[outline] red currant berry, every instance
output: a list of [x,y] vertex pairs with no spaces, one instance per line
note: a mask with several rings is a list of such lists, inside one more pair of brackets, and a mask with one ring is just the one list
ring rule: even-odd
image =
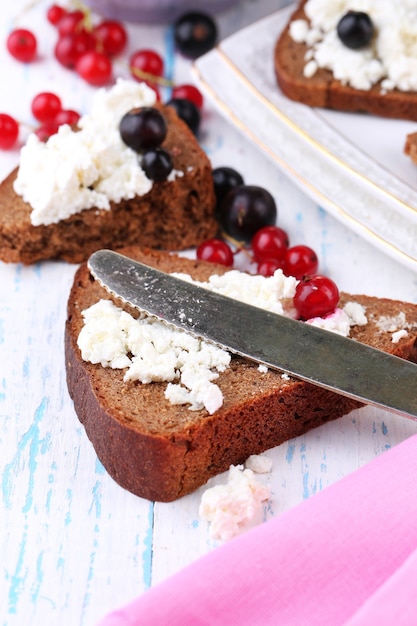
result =
[[53,4],[48,8],[47,13],[47,19],[49,23],[55,26],[56,26],[63,17],[68,12],[62,6],[55,4]]
[[282,264],[279,260],[275,259],[270,259],[266,258],[258,262],[257,267],[257,273],[263,276],[268,277],[274,275],[275,271],[282,268]]
[[320,275],[316,275],[304,279],[298,283],[293,300],[294,306],[300,318],[304,320],[310,319],[316,317],[323,317],[334,312],[339,302],[339,291],[335,283],[330,278]]
[[198,259],[221,264],[229,267],[233,266],[234,259],[232,250],[225,241],[218,239],[210,239],[201,243],[198,247],[196,253]]
[[57,133],[58,129],[58,125],[53,122],[46,122],[39,127],[35,131],[36,136],[41,140],[39,141],[45,142],[53,135]]
[[123,25],[119,22],[111,20],[106,20],[97,25],[94,31],[94,35],[100,47],[100,50],[110,56],[115,56],[121,53],[125,49],[127,42],[127,34]]
[[8,149],[12,148],[15,144],[18,138],[19,130],[19,126],[17,121],[13,117],[9,115],[4,113],[0,113],[0,149]]
[[129,63],[130,71],[131,75],[139,82],[143,82],[143,81],[152,83],[152,77],[162,77],[164,72],[164,63],[162,58],[159,54],[152,50],[147,49],[143,49],[135,52],[131,55]]
[[184,99],[192,101],[200,110],[203,106],[203,96],[199,90],[193,85],[189,84],[183,84],[173,88],[171,97],[174,99]]
[[60,37],[56,43],[54,53],[56,58],[60,64],[69,69],[73,69],[81,56],[87,52],[93,50],[95,47],[95,40],[93,36],[84,31],[77,34],[70,34]]
[[10,54],[16,59],[22,62],[30,62],[34,60],[37,50],[37,40],[34,34],[30,31],[26,29],[14,29],[9,35],[7,39],[7,48]]
[[73,110],[62,110],[58,112],[53,121],[53,123],[59,126],[64,125],[62,124],[67,124],[71,126],[75,126],[80,118],[80,114]]
[[33,99],[31,105],[32,113],[37,120],[43,123],[53,121],[57,114],[62,108],[61,99],[53,93],[49,92],[43,92],[36,95]]
[[65,12],[57,24],[59,35],[62,36],[81,32],[83,29],[83,22],[85,15],[83,11],[79,10],[75,10],[73,11]]
[[251,241],[251,247],[255,260],[259,262],[265,259],[270,259],[281,260],[289,246],[289,241],[287,233],[282,229],[274,225],[270,225],[262,228],[257,231]]
[[105,54],[95,51],[89,51],[82,55],[78,60],[76,64],[76,71],[85,81],[94,86],[101,86],[106,84],[110,81],[112,74],[112,65],[110,59]]
[[283,259],[283,267],[284,273],[288,276],[293,276],[300,281],[305,276],[311,275],[316,273],[318,266],[318,259],[316,254],[310,247],[303,245],[298,245],[290,248],[285,252]]

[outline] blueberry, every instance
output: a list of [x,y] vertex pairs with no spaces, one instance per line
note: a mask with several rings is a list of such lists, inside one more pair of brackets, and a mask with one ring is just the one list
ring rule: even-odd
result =
[[241,185],[231,190],[225,197],[220,206],[218,214],[219,223],[225,232],[236,240],[248,243],[252,240],[253,235],[261,228],[268,225],[275,225],[277,217],[277,209],[275,201],[271,194],[264,188],[252,185]]
[[359,49],[368,45],[372,38],[374,31],[374,27],[371,19],[367,13],[358,11],[349,11],[339,20],[337,27],[337,33],[340,39],[345,46],[351,49]]
[[195,135],[197,135],[199,129],[201,116],[198,108],[194,103],[187,99],[181,98],[174,98],[167,102],[167,106],[170,106],[174,108],[178,116],[185,122]]
[[232,168],[224,166],[216,168],[212,171],[213,180],[217,203],[219,207],[223,199],[229,191],[236,187],[244,184],[243,178],[239,172]]
[[166,180],[173,168],[172,160],[170,154],[165,150],[161,148],[157,148],[146,151],[143,155],[141,165],[147,177],[152,180],[160,182]]
[[195,59],[213,48],[217,40],[217,27],[212,17],[204,13],[192,11],[184,14],[178,18],[174,25],[174,36],[177,49],[185,56],[192,59]]
[[123,116],[119,125],[119,129],[121,137],[125,144],[137,152],[141,152],[148,149],[160,146],[166,137],[167,127],[164,117],[157,109],[150,107],[146,107],[139,109],[133,109]]

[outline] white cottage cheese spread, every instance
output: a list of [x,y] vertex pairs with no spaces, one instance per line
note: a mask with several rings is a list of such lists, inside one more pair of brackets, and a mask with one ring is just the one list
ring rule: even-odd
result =
[[156,97],[154,91],[142,83],[119,79],[114,87],[108,90],[100,89],[95,93],[90,114],[81,117],[78,124],[80,129],[76,132],[65,124],[45,144],[32,133],[21,151],[20,164],[14,188],[32,208],[31,222],[34,226],[55,223],[87,208],[109,209],[111,201],[117,202],[147,193],[152,188],[152,181],[148,179],[140,166],[138,154],[123,143],[118,128],[122,116],[132,108],[153,105]]
[[[211,414],[221,407],[223,400],[221,391],[214,381],[229,365],[231,357],[229,353],[213,345],[198,339],[183,331],[178,331],[155,319],[144,317],[136,319],[108,300],[101,300],[83,312],[84,324],[78,338],[78,345],[84,360],[107,367],[125,370],[124,381],[137,380],[145,384],[153,381],[168,382],[164,396],[173,404],[189,404],[192,410],[205,409]],[[173,274],[181,279],[190,281],[208,289],[238,300],[243,301],[278,314],[287,314],[282,305],[282,301],[293,297],[298,280],[292,277],[287,277],[278,269],[272,277],[248,274],[237,270],[231,270],[222,275],[212,275],[207,282],[199,283],[186,274]],[[324,328],[348,336],[352,320],[345,311],[338,309],[332,316],[311,321]]]
[[282,302],[284,299],[293,298],[298,281],[293,277],[286,277],[281,270],[277,270],[273,276],[267,277],[251,274],[237,270],[231,270],[222,275],[211,275],[208,281],[202,283],[194,280],[187,274],[175,273],[178,278],[192,282],[217,293],[264,309],[274,313],[284,314],[284,310]]
[[166,398],[174,404],[190,404],[191,409],[198,410],[204,407],[211,415],[222,405],[222,392],[212,381],[218,377],[219,373],[227,368],[230,362],[230,353],[193,337],[187,333],[173,329],[153,318],[142,318],[137,320],[108,300],[101,300],[83,312],[85,324],[78,337],[78,343],[83,359],[92,363],[116,369],[125,369],[124,380],[129,381],[137,380],[144,384],[156,381],[169,383],[166,390]]
[[[163,381],[168,383],[165,396],[173,404],[189,404],[192,410],[206,409],[212,415],[222,404],[223,398],[220,388],[213,382],[228,366],[231,358],[229,353],[208,343],[195,338],[185,332],[176,330],[154,319],[145,317],[137,320],[108,300],[101,300],[83,312],[84,325],[77,339],[84,360],[107,367],[126,369],[124,381],[137,380],[143,383]],[[196,284],[230,297],[251,303],[277,313],[283,313],[281,298],[293,297],[297,281],[292,277],[286,277],[280,269],[271,277],[266,278],[231,270],[222,276],[212,275],[208,282]],[[174,274],[185,280],[192,281],[191,276],[184,274]]]
[[407,321],[405,314],[401,311],[397,316],[381,316],[376,322],[378,329],[383,332],[392,332],[392,342],[397,343],[403,338],[408,336],[408,329],[410,325]]
[[[368,90],[380,80],[382,91],[397,89],[401,91],[417,91],[417,5],[415,0],[332,0],[308,0],[304,8],[310,23],[305,20],[294,20],[290,27],[290,34],[295,41],[306,44],[309,48],[304,73],[307,78],[313,76],[318,68],[330,70],[336,79],[357,89]],[[359,11],[367,13],[374,24],[375,34],[369,46],[358,50],[349,49],[339,39],[336,30],[338,22],[349,11]]]

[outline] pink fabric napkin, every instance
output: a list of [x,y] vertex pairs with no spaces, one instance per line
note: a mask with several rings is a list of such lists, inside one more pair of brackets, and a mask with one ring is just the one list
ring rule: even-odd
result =
[[98,626],[374,626],[415,626],[417,622],[417,434],[383,454],[363,467],[283,514],[216,549],[145,593],[123,608],[107,616]]

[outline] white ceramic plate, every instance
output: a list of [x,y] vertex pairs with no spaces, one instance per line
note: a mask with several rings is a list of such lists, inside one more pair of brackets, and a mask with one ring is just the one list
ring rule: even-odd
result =
[[194,72],[202,88],[211,97],[224,115],[261,148],[314,200],[353,230],[408,267],[417,270],[417,167],[403,152],[406,134],[417,131],[417,123],[379,118],[364,114],[351,114],[312,108],[289,100],[279,91],[274,75],[273,52],[277,38],[295,7],[291,5],[226,38],[219,46],[194,62]]

